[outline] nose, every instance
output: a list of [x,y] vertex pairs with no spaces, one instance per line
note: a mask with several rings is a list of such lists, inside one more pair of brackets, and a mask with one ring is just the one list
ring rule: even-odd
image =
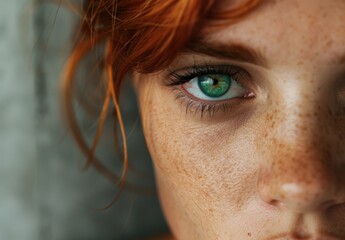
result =
[[290,115],[290,117],[281,118],[278,124],[271,129],[260,142],[261,146],[266,150],[262,152],[262,156],[258,180],[258,190],[260,198],[268,204],[287,209],[297,213],[304,213],[318,211],[323,211],[337,205],[345,203],[344,196],[345,186],[344,175],[345,173],[343,156],[336,155],[335,146],[345,146],[332,140],[330,129],[322,128],[316,118],[306,117],[311,115],[298,113],[298,117]]

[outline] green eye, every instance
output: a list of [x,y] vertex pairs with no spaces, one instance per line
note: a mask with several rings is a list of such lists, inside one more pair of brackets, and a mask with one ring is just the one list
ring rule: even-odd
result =
[[227,100],[234,98],[242,97],[246,95],[247,91],[241,84],[237,82],[231,74],[215,73],[207,73],[205,74],[200,74],[187,82],[183,85],[183,89],[191,95],[200,100],[214,101]]
[[208,75],[199,76],[198,79],[198,84],[201,91],[207,96],[213,98],[217,98],[222,96],[226,94],[230,88],[232,79],[229,75],[221,74],[206,74]]

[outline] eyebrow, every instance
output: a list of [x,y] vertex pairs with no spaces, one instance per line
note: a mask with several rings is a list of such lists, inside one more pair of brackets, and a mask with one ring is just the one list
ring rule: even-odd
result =
[[225,58],[242,62],[245,62],[266,67],[268,65],[266,60],[261,53],[248,46],[242,45],[244,44],[234,43],[225,44],[223,43],[212,43],[200,41],[196,42],[192,42],[186,46],[185,52],[199,53],[204,54],[215,57],[221,58]]

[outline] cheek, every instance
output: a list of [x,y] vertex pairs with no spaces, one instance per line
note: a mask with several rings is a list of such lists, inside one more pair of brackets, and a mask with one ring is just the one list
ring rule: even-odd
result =
[[[174,96],[163,91],[156,90],[148,85],[141,88],[140,99],[145,136],[149,150],[153,159],[162,203],[169,222],[180,230],[183,218],[189,224],[205,224],[210,226],[215,225],[224,217],[239,212],[250,200],[250,196],[254,195],[256,183],[253,177],[256,173],[257,165],[255,158],[255,147],[249,149],[243,146],[253,146],[253,131],[244,126],[236,128],[228,122],[209,124],[197,115],[186,114],[184,107],[174,100]],[[180,219],[177,224],[176,219]]]

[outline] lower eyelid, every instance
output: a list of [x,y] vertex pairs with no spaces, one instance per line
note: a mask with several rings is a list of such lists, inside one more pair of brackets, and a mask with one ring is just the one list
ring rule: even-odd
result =
[[179,86],[169,87],[169,92],[174,95],[174,101],[176,101],[180,107],[184,108],[185,115],[190,115],[194,118],[198,118],[203,121],[207,121],[208,124],[212,122],[217,123],[227,121],[232,118],[235,119],[250,111],[252,104],[247,104],[253,101],[250,99],[255,99],[254,93],[249,92],[247,99],[239,98],[234,98],[229,100],[217,101],[212,102],[201,100],[189,95],[186,91],[183,90],[182,85],[177,85]]
[[201,99],[191,94],[186,88],[186,84],[191,84],[187,82],[187,83],[178,86],[178,87],[180,90],[181,91],[190,98],[200,102],[212,104],[221,103],[227,102],[232,100],[232,99],[251,98],[255,97],[255,96],[254,92],[243,87],[244,91],[244,93],[238,93],[238,95],[244,95],[241,97],[233,97],[224,99],[216,100],[211,100]]
[[212,103],[212,104],[200,101],[196,101],[193,99],[185,95],[184,93],[180,92],[181,93],[176,96],[176,100],[180,100],[184,105],[186,109],[186,113],[196,114],[200,113],[201,118],[206,114],[211,117],[213,117],[220,109],[224,112],[226,112],[227,111],[229,107],[227,103],[222,103],[216,102],[218,103]]
[[247,103],[241,99],[232,99],[232,101],[228,101],[213,103],[207,103],[196,101],[183,94],[178,95],[180,96],[176,96],[176,100],[180,102],[181,106],[185,108],[185,114],[189,114],[194,117],[200,118],[200,120],[207,120],[207,122],[211,121],[215,121],[217,123],[230,120],[231,119],[236,118],[243,115],[244,113],[249,111],[248,107],[244,107],[250,105],[242,105]]

